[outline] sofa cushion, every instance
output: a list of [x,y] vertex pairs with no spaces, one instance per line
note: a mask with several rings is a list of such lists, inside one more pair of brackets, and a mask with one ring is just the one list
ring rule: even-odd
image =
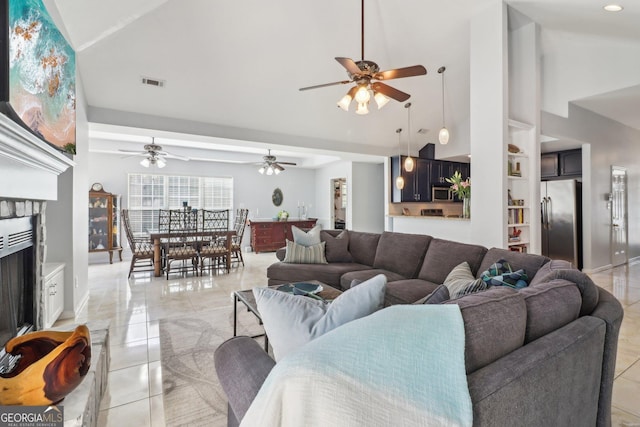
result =
[[327,261],[325,257],[325,242],[321,242],[318,244],[307,246],[300,245],[294,242],[288,241],[286,243],[286,253],[283,262],[286,263],[295,263],[318,264],[327,264]]
[[376,233],[358,232],[349,230],[349,250],[355,262],[360,264],[364,264],[369,266],[373,266],[380,234]]
[[330,304],[307,297],[295,295],[268,288],[254,288],[253,291],[258,309],[273,350],[275,360],[279,361],[288,354],[295,351],[304,344],[348,322],[368,315],[382,308],[384,299],[386,280],[383,275],[379,275],[341,294]]
[[329,263],[337,262],[341,263],[348,262],[348,263],[353,262],[353,258],[349,251],[349,235],[348,231],[344,230],[339,235],[335,236],[325,231],[321,231],[320,236],[321,240],[325,243],[325,252],[326,258]]
[[321,242],[320,235],[322,225],[318,224],[306,232],[294,225],[291,226],[291,229],[293,237],[293,241],[297,244],[303,246],[311,246],[319,244]]
[[340,280],[341,276],[346,273],[361,270],[370,270],[371,266],[353,263],[310,264],[294,264],[278,262],[270,265],[267,269],[267,276],[269,279],[269,285],[302,281],[317,280],[342,290],[347,289],[342,287]]
[[480,277],[481,273],[489,269],[490,266],[501,259],[506,260],[514,270],[523,269],[529,278],[533,278],[541,267],[550,260],[548,257],[532,254],[521,253],[499,248],[491,248],[484,257],[479,268],[477,277]]
[[379,269],[364,269],[366,270],[351,271],[344,274],[342,276],[340,279],[340,284],[343,289],[349,289],[353,280],[365,281],[379,274],[385,275],[387,279],[387,282],[391,282],[404,279],[406,278],[395,273],[387,270]]
[[496,286],[506,286],[517,289],[520,289],[528,286],[528,277],[522,268],[514,272],[508,261],[501,259],[490,266],[488,270],[484,271],[481,275],[481,279],[477,279],[485,283],[487,287]]
[[426,253],[427,247],[432,239],[432,236],[389,232],[383,232],[379,240],[373,266],[374,268],[387,270],[395,272],[407,278],[415,278],[419,270]]
[[502,287],[496,287],[486,291],[467,295],[461,298],[445,302],[444,304],[458,304],[461,310],[465,327],[465,360],[467,375],[493,362],[523,345],[526,331],[526,304],[522,295],[514,289]]
[[405,279],[387,283],[387,288],[385,300],[385,306],[400,304],[411,304],[429,295],[437,289],[441,285],[419,279]]
[[449,290],[445,285],[440,285],[432,292],[426,296],[414,302],[413,304],[440,304],[450,299]]
[[535,276],[532,280],[530,286],[534,287],[541,283],[548,282],[555,279],[564,279],[572,282],[576,284],[581,294],[582,299],[582,303],[580,311],[580,316],[591,314],[599,302],[599,292],[597,287],[588,275],[572,267],[570,262],[560,260],[552,260],[540,268]]
[[471,270],[472,274],[476,275],[481,262],[487,251],[485,247],[446,240],[434,238],[429,245],[422,266],[417,277],[435,283],[442,284],[449,273],[458,265],[464,261],[467,261]]
[[488,289],[486,283],[482,280],[474,277],[467,262],[465,261],[457,266],[448,274],[443,283],[443,284],[447,289],[451,299],[460,297],[472,293]]
[[582,301],[580,292],[576,284],[566,280],[557,279],[532,287],[528,287],[520,290],[520,294],[524,297],[527,310],[527,320],[525,336],[525,344],[541,337],[568,324],[578,318]]

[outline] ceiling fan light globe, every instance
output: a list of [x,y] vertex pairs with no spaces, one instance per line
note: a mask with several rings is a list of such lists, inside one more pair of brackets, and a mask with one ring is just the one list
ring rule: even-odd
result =
[[260,174],[264,174],[265,172],[265,167],[263,166],[261,166],[258,171]]
[[383,108],[390,100],[390,98],[386,96],[379,92],[375,93],[374,98],[379,109]]
[[147,158],[145,158],[140,161],[140,165],[146,168],[148,168],[150,165],[150,160]]
[[367,85],[362,85],[358,87],[358,88],[355,95],[355,100],[360,104],[368,103],[370,99],[370,94]]
[[279,169],[274,169],[274,172],[277,176],[281,171]]
[[268,166],[266,170],[266,175],[273,175],[274,171],[274,169],[270,166]]
[[414,168],[414,161],[412,157],[408,156],[405,160],[404,165],[405,171],[410,172],[412,172]]
[[450,135],[448,130],[446,127],[442,127],[444,128],[440,129],[438,138],[440,143],[440,144],[445,145],[449,142]]
[[404,179],[400,174],[396,179],[395,182],[396,188],[400,190],[402,190],[403,189],[405,184]]
[[338,103],[337,102],[338,107],[345,111],[348,111],[352,98],[350,94],[346,94],[346,95],[342,97]]
[[164,159],[160,158],[159,157],[156,161],[156,164],[158,168],[164,168],[166,165],[166,161]]
[[356,110],[356,114],[363,115],[365,115],[369,113],[368,106],[367,108],[367,103],[358,103],[358,106]]

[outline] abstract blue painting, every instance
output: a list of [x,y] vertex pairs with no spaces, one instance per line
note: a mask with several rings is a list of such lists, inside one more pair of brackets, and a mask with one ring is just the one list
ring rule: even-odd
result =
[[75,144],[76,116],[75,69],[75,53],[56,26],[41,0],[9,0],[9,102],[14,111],[31,130],[49,143],[61,148],[68,144]]

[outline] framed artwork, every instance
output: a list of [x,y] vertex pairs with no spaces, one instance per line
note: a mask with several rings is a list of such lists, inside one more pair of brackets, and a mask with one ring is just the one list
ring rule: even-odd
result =
[[58,29],[41,0],[0,0],[0,99],[3,105],[3,112],[42,139],[61,150],[69,150],[69,144],[75,147],[76,137],[76,129],[75,52]]

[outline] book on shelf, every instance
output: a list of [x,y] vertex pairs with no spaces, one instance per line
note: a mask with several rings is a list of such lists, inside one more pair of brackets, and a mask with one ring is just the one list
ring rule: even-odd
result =
[[526,244],[522,244],[520,245],[513,245],[509,247],[510,252],[511,251],[523,253],[527,253],[527,246]]
[[522,208],[516,208],[514,209],[510,209],[508,215],[508,224],[524,224],[524,209]]

